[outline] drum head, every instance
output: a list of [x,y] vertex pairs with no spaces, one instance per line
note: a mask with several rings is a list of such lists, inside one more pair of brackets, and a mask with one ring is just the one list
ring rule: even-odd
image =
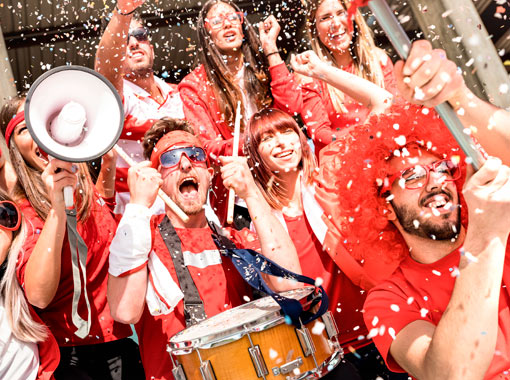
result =
[[[183,353],[189,353],[190,349],[197,348],[209,348],[218,346],[232,342],[240,339],[249,332],[260,331],[279,324],[284,323],[284,318],[281,314],[279,305],[274,301],[272,297],[268,296],[225,311],[183,330],[175,335],[170,339],[169,346],[170,350],[175,354],[179,354],[180,350],[188,351]],[[280,293],[280,294],[286,297],[298,300],[302,300],[313,292],[314,287],[307,287]]]

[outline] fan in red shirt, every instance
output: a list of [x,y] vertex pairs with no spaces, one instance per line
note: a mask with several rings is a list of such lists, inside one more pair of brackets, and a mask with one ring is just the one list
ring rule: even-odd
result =
[[315,158],[303,134],[294,120],[288,114],[276,109],[266,109],[255,114],[249,123],[244,142],[248,158],[257,186],[272,208],[272,212],[287,231],[297,250],[303,274],[315,279],[325,288],[330,301],[330,310],[339,329],[339,341],[344,350],[346,361],[325,378],[335,379],[341,377],[371,379],[381,376],[389,375],[389,371],[384,367],[372,342],[366,338],[368,334],[363,321],[362,310],[366,295],[366,289],[360,286],[359,280],[349,269],[350,263],[343,260],[341,256],[336,257],[322,247],[328,239],[328,229],[322,209],[316,200],[316,186],[314,176],[316,169]]
[[[510,169],[498,159],[491,158],[467,181],[463,172],[465,158],[457,144],[433,110],[409,105],[392,109],[390,114],[371,119],[366,127],[353,129],[349,135],[332,144],[324,153],[329,159],[321,169],[323,177],[335,178],[329,189],[334,189],[337,201],[335,215],[344,247],[362,263],[367,263],[366,271],[377,272],[377,262],[384,266],[392,262],[400,264],[394,273],[370,291],[364,306],[364,317],[369,333],[391,370],[409,373],[418,379],[456,377],[481,379],[504,378],[510,365],[508,330],[510,321],[509,266],[506,258],[510,204]],[[486,139],[493,133],[486,127],[477,132]],[[510,160],[508,152],[502,158],[507,164]],[[510,140],[507,132],[506,143]]]
[[[116,228],[116,223],[107,204],[99,194],[112,197],[114,192],[106,193],[107,189],[113,189],[113,178],[104,172],[113,173],[114,161],[110,160],[112,166],[104,165],[99,177],[110,179],[104,182],[100,179],[97,190],[92,182],[85,164],[74,164],[55,159],[48,162],[44,157],[28,131],[24,118],[24,97],[17,97],[10,100],[2,110],[2,128],[18,180],[14,192],[27,224],[27,233],[23,248],[19,253],[17,275],[28,301],[53,334],[60,348],[60,363],[55,372],[55,378],[89,378],[114,379],[120,370],[123,379],[139,378],[143,372],[136,344],[129,337],[132,333],[129,326],[115,322],[111,316],[106,297],[108,249]],[[72,265],[72,256],[77,257],[76,252],[71,253],[68,221],[62,191],[65,186],[73,186],[77,213],[76,228],[86,249],[83,263]]]
[[[131,168],[128,175],[131,198],[110,248],[108,298],[114,318],[125,323],[136,323],[142,357],[147,379],[172,379],[172,361],[166,350],[169,339],[177,332],[192,324],[243,303],[243,299],[251,298],[251,292],[228,258],[221,256],[213,241],[203,207],[209,190],[212,173],[202,143],[193,133],[192,127],[182,120],[163,119],[155,123],[144,137],[145,155],[151,159]],[[294,246],[256,188],[243,157],[221,157],[224,186],[233,188],[238,196],[244,199],[255,224],[258,236],[247,230],[226,229],[230,239],[239,247],[260,249],[262,254],[295,272],[301,271]],[[188,215],[189,221],[182,221],[169,207],[164,215],[151,217],[148,210],[155,198],[160,187]],[[198,294],[197,303],[204,306],[197,309],[191,305],[188,289],[195,287]],[[287,290],[292,284],[271,279],[274,290]],[[184,280],[181,276],[188,277],[192,280]]]

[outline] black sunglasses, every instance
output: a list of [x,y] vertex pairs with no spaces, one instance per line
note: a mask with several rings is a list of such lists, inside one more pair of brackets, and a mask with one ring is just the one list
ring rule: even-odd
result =
[[144,27],[140,27],[129,31],[128,33],[127,40],[128,45],[129,43],[130,37],[134,37],[137,41],[142,42],[148,41],[149,37],[149,33],[150,34],[148,29]]
[[16,204],[10,201],[4,200],[6,201],[0,201],[0,228],[11,231],[17,230],[19,228],[21,221],[20,213],[19,209]]

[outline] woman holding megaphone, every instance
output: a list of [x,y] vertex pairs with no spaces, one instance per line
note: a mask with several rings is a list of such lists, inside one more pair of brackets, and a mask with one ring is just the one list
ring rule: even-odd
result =
[[[27,222],[27,236],[18,259],[17,276],[24,289],[28,302],[36,308],[37,313],[53,334],[60,348],[61,361],[55,373],[55,379],[113,379],[120,370],[123,379],[139,379],[144,377],[136,344],[128,338],[132,333],[129,326],[117,323],[111,318],[106,296],[109,245],[117,227],[110,210],[93,183],[84,163],[74,164],[55,159],[49,161],[28,132],[24,118],[24,97],[16,97],[5,104],[0,114],[0,123],[18,179],[14,189],[14,196]],[[85,259],[78,263],[84,277],[82,282],[72,274],[77,266],[73,262],[69,237],[70,233],[62,189],[67,186],[73,187],[77,214],[77,230],[81,238],[77,238],[76,251],[85,248]]]

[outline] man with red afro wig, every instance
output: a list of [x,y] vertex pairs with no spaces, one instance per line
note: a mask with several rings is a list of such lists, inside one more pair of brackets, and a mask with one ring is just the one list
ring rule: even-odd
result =
[[510,367],[510,295],[507,287],[510,283],[510,267],[506,259],[507,241],[510,230],[510,169],[497,158],[489,158],[477,173],[466,179],[466,159],[442,122],[431,109],[408,105],[393,109],[390,114],[371,119],[369,123],[354,130],[331,145],[323,154],[320,178],[323,193],[336,191],[338,203],[329,216],[343,238],[343,245],[371,276],[377,277],[381,271],[397,268],[390,277],[370,290],[364,308],[364,318],[372,338],[391,371],[406,372],[419,379],[467,378],[480,379],[504,378]]

